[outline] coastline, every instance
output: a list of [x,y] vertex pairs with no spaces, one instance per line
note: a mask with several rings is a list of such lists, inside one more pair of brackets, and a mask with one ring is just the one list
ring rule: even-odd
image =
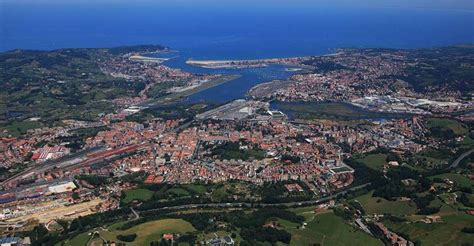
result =
[[238,60],[198,60],[188,59],[185,63],[188,65],[194,66],[211,69],[232,68],[236,69],[240,68],[263,67],[274,64],[291,65],[296,65],[302,61],[307,60],[312,58],[314,56],[305,56],[301,57],[275,58],[256,59]]
[[133,55],[129,57],[129,60],[143,62],[148,62],[161,64],[162,63],[169,60],[169,58],[166,58],[150,57],[142,55]]

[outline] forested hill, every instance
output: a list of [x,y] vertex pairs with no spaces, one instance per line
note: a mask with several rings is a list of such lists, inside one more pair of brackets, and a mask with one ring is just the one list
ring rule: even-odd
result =
[[[304,62],[303,64],[315,67],[315,72],[320,73],[327,73],[337,71],[347,71],[357,73],[357,64],[347,64],[352,59],[369,59],[382,60],[394,67],[401,67],[402,69],[393,73],[389,76],[383,76],[378,79],[399,79],[406,82],[412,87],[414,91],[421,93],[443,91],[459,91],[465,95],[468,95],[474,91],[474,45],[460,45],[426,49],[398,49],[376,48],[349,48],[339,49],[337,54],[317,57]],[[385,69],[380,67],[376,69]]]
[[0,121],[4,122],[11,119],[11,116],[40,117],[45,120],[54,120],[64,118],[78,118],[87,119],[111,106],[103,101],[123,96],[133,96],[146,86],[143,82],[132,83],[123,78],[112,77],[101,71],[100,65],[103,61],[129,53],[145,53],[166,50],[166,47],[159,45],[140,45],[138,46],[126,46],[111,48],[76,48],[47,51],[27,50],[13,50],[0,53],[0,102]]
[[412,63],[405,71],[405,75],[403,79],[411,84],[416,91],[422,91],[434,87],[447,87],[454,90],[459,90],[465,93],[472,93],[474,90],[474,45],[460,45],[441,48],[427,49],[419,49],[413,50],[408,53],[408,62]]

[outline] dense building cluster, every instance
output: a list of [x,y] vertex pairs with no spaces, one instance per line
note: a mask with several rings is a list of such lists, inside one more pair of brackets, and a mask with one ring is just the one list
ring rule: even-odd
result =
[[282,101],[300,101],[323,102],[329,101],[352,102],[358,106],[376,111],[420,114],[421,113],[432,113],[465,111],[474,108],[472,102],[460,99],[460,92],[443,86],[425,88],[422,92],[414,89],[412,85],[404,80],[409,70],[417,66],[426,66],[420,61],[410,58],[410,51],[380,50],[355,50],[347,49],[331,55],[307,58],[299,61],[300,65],[305,67],[306,73],[293,75],[288,81],[275,81],[258,85],[251,89],[249,94],[254,98],[276,99]]
[[[7,149],[27,152],[22,155],[31,155],[31,160],[37,162],[49,157],[60,168],[47,168],[49,163],[41,165],[20,177],[14,177],[12,181],[6,180],[11,188],[17,186],[15,193],[7,192],[2,193],[2,203],[11,204],[39,199],[43,202],[64,201],[68,202],[72,191],[63,189],[60,196],[41,191],[40,184],[47,190],[58,190],[53,187],[57,179],[69,179],[81,175],[122,176],[139,172],[146,172],[147,176],[144,182],[150,184],[184,184],[198,182],[206,182],[217,183],[227,181],[241,181],[259,185],[272,182],[302,181],[315,195],[322,195],[348,186],[354,182],[353,169],[343,163],[343,157],[358,153],[370,152],[380,147],[390,148],[394,151],[416,153],[426,148],[421,142],[430,142],[423,121],[417,118],[385,120],[368,122],[363,126],[352,126],[335,121],[321,120],[314,120],[303,125],[292,123],[285,118],[264,110],[265,104],[255,103],[251,105],[242,104],[241,107],[256,107],[251,109],[255,113],[240,120],[200,119],[186,124],[181,120],[170,120],[152,119],[143,124],[124,120],[108,124],[108,128],[100,131],[84,140],[84,148],[94,151],[79,154],[71,159],[56,159],[63,155],[55,154],[67,150],[62,143],[55,147],[34,147],[36,142],[30,142],[25,140],[7,139],[2,142]],[[59,128],[66,136],[77,127],[98,127],[102,124],[89,125],[85,123],[71,121],[68,128]],[[113,207],[117,202],[114,197],[109,199],[99,193],[97,197],[89,193],[80,193],[82,198],[109,200],[107,208]],[[120,185],[107,187],[104,191],[119,194],[130,187],[125,183]],[[285,186],[291,192],[301,190],[296,183]],[[104,115],[102,121],[106,122],[121,116],[113,115]],[[33,135],[45,138],[49,134],[38,129]],[[87,184],[76,182],[80,190],[88,190]]]
[[[171,199],[160,200],[163,187],[184,187],[197,184],[210,187],[217,184],[240,184],[242,190],[261,189],[258,195],[228,196],[218,202],[240,203],[239,197],[249,203],[284,198],[294,199],[284,205],[301,206],[300,201],[312,204],[308,197],[319,202],[336,199],[340,195],[369,185],[372,181],[361,184],[355,182],[357,165],[346,164],[355,160],[354,156],[381,155],[378,167],[365,167],[368,173],[378,172],[387,179],[391,168],[405,166],[401,157],[416,165],[416,155],[428,149],[436,149],[469,139],[468,130],[460,126],[458,131],[441,129],[439,121],[429,126],[428,116],[456,113],[459,120],[473,121],[468,112],[473,106],[473,102],[460,97],[460,93],[437,87],[445,97],[441,98],[429,93],[427,99],[402,78],[412,63],[408,58],[409,51],[377,50],[344,50],[330,56],[253,60],[248,61],[188,62],[192,65],[214,68],[242,68],[281,64],[296,66],[304,72],[292,76],[288,81],[274,81],[258,85],[248,92],[253,100],[240,99],[220,106],[201,103],[175,106],[177,113],[168,118],[155,115],[158,106],[151,101],[178,94],[178,98],[186,97],[183,93],[216,79],[223,75],[198,75],[161,65],[164,60],[130,54],[114,57],[100,63],[101,72],[128,83],[142,83],[133,97],[123,96],[114,99],[114,112],[98,113],[96,121],[66,120],[52,126],[29,130],[19,137],[0,138],[0,159],[2,186],[0,194],[0,219],[5,221],[0,227],[22,227],[33,221],[48,225],[52,221],[77,218],[87,215],[116,209],[122,207],[126,192],[144,187],[155,196],[150,202],[134,198],[130,203],[137,209],[144,204],[152,209],[160,207],[153,202],[175,202]],[[306,102],[336,102],[369,110],[371,117],[344,118],[344,114],[321,117]],[[300,110],[308,117],[293,117],[283,109],[272,110],[272,103],[261,99],[275,99],[279,101],[303,101],[308,108]],[[382,223],[376,223],[377,228],[390,243],[396,245],[413,245],[409,241],[386,228]],[[198,195],[184,190],[188,194],[184,199],[215,200],[207,190]],[[405,178],[395,185],[411,186],[418,181],[411,178]],[[360,220],[355,224],[371,235],[364,221]],[[265,192],[281,192],[281,196],[265,196]],[[374,117],[374,112],[387,114],[394,117]],[[215,238],[215,242],[234,241]],[[167,233],[163,238],[175,237]]]

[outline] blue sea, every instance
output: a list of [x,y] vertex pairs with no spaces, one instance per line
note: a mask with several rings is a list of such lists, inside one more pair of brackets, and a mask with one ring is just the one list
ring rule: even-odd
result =
[[[162,4],[146,2],[107,1],[108,4],[91,1],[66,1],[50,2],[17,0],[19,1],[0,0],[0,52],[17,48],[28,49],[50,49],[84,47],[105,47],[140,44],[162,44],[179,51],[179,57],[168,62],[168,65],[196,72],[210,72],[206,70],[188,67],[183,63],[187,58],[202,59],[240,59],[318,55],[330,53],[339,48],[354,47],[426,48],[465,43],[474,43],[474,10],[391,7],[325,4],[283,5],[262,4],[249,7],[248,5],[200,4],[198,0],[186,5],[182,2]],[[192,96],[190,101],[211,100],[222,102],[245,96],[245,92],[252,86],[267,80],[285,78],[290,74],[280,67],[271,67],[263,69],[250,69],[235,71],[244,75],[239,79],[213,88]],[[233,71],[211,71],[229,74]]]

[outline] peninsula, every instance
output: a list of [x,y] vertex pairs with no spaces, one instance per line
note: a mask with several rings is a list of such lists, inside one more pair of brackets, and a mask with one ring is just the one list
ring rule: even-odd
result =
[[303,61],[310,59],[310,57],[293,57],[289,58],[276,58],[260,59],[238,60],[194,60],[190,59],[186,61],[186,64],[206,68],[211,68],[215,69],[222,68],[232,68],[236,69],[240,68],[263,67],[273,64],[295,65],[299,64]]

